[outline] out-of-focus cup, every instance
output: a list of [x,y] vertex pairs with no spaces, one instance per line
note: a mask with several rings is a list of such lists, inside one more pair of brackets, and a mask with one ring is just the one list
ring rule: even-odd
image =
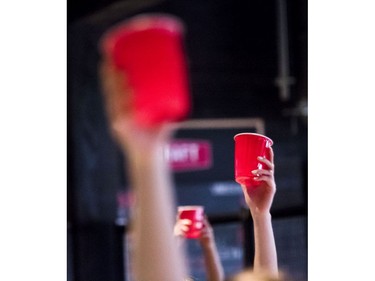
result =
[[178,209],[178,219],[181,220],[186,220],[184,219],[190,220],[191,224],[187,225],[188,229],[187,230],[183,232],[184,237],[191,239],[195,239],[200,237],[201,230],[203,229],[204,223],[204,207],[202,206],[179,206]]
[[112,61],[117,69],[124,71],[124,82],[131,90],[131,101],[137,123],[142,126],[150,127],[167,122],[179,121],[185,119],[189,113],[190,109],[187,68],[183,42],[184,24],[177,18],[167,14],[141,14],[121,23],[107,31],[101,39],[101,48],[104,56]]
[[253,180],[256,175],[252,174],[252,171],[258,169],[268,169],[268,167],[257,159],[258,156],[264,157],[270,160],[270,148],[274,142],[271,139],[263,135],[254,133],[241,133],[234,136],[235,146],[235,153],[234,157],[235,161],[234,165],[235,171],[235,181],[240,184],[249,187],[255,187],[260,185],[261,181]]

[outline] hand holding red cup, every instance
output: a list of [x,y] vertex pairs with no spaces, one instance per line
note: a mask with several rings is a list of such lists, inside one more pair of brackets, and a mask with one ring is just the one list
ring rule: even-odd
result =
[[187,238],[192,239],[196,239],[201,236],[201,232],[204,226],[204,206],[178,206],[177,225],[177,235],[181,235]]
[[125,104],[129,104],[136,121],[141,127],[154,127],[167,122],[173,122],[185,119],[190,111],[190,101],[188,85],[187,69],[183,41],[183,23],[176,17],[165,14],[142,14],[134,17],[117,25],[106,32],[101,41],[101,50],[105,58],[111,62],[115,68],[123,73],[123,83],[132,90],[123,96],[130,101]]
[[254,133],[241,133],[234,136],[235,146],[235,156],[234,154],[235,162],[234,164],[235,168],[235,178],[236,182],[247,187],[257,187],[262,183],[255,178],[258,176],[251,171],[264,169],[267,170],[270,168],[259,160],[258,157],[262,157],[270,160],[270,149],[273,143],[271,139],[263,135]]

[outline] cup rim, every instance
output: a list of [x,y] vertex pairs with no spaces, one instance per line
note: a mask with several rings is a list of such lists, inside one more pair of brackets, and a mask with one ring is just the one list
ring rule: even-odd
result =
[[204,210],[204,206],[200,205],[184,205],[182,206],[178,206],[178,211],[181,212],[179,211],[194,210],[198,210],[196,209]]
[[[168,13],[158,12],[150,12],[133,16],[114,25],[108,28],[103,34],[99,41],[100,48],[104,51],[111,40],[116,34],[122,34],[142,31],[146,30],[151,27],[156,28],[162,28],[172,33],[176,33],[185,34],[185,26],[181,18],[177,16]],[[151,23],[155,24],[154,27]]]
[[271,142],[271,145],[273,145],[273,140],[270,138],[264,135],[258,133],[244,132],[243,133],[239,133],[234,136],[234,141],[236,138],[237,137],[241,135],[250,135],[259,136],[265,138]]

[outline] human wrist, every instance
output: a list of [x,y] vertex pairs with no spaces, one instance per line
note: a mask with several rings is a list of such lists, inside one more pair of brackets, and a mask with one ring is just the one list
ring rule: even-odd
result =
[[199,240],[200,243],[202,248],[207,249],[213,249],[215,247],[215,243],[214,243],[213,239],[208,240],[206,239],[204,240]]
[[122,139],[119,143],[120,147],[124,154],[127,160],[131,163],[144,163],[142,162],[150,163],[154,161],[164,161],[165,155],[165,149],[167,146],[168,142],[163,140],[153,139],[146,139],[139,138],[131,140],[127,139]]
[[259,222],[267,221],[272,219],[271,213],[268,211],[250,210],[252,218],[254,222],[254,223]]

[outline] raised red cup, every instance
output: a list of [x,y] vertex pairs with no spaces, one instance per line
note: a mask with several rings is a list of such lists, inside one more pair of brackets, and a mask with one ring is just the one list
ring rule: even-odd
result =
[[261,181],[253,180],[256,175],[252,174],[252,171],[258,169],[270,169],[256,158],[259,156],[264,157],[270,160],[270,148],[273,144],[273,141],[269,138],[263,135],[254,133],[241,133],[234,136],[235,146],[234,160],[235,160],[234,166],[235,174],[235,181],[240,184],[249,187],[256,187],[260,185]]
[[183,43],[184,25],[178,18],[167,14],[142,14],[125,21],[108,30],[103,36],[101,42],[101,49],[105,57],[110,59],[118,69],[124,71],[124,82],[132,90],[132,105],[137,123],[142,126],[151,127],[167,122],[179,121],[185,119],[190,111],[190,101],[188,83],[187,67]]
[[183,219],[188,219],[191,221],[191,225],[188,225],[188,229],[184,234],[185,237],[191,239],[195,239],[200,237],[200,234],[204,224],[204,207],[202,206],[179,206],[178,209],[178,219],[182,220]]

